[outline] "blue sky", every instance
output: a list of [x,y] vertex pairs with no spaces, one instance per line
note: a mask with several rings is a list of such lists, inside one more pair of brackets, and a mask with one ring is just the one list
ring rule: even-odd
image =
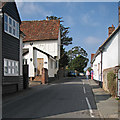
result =
[[[79,46],[78,45],[82,47],[86,50],[88,54],[88,58],[90,59],[91,55],[91,53],[95,53],[100,45],[105,41],[108,36],[108,27],[112,26],[112,23],[115,27],[115,29],[118,25],[118,3],[116,2],[18,2],[17,4],[20,15],[22,21],[29,20],[42,20],[46,19],[46,16],[50,16],[53,15],[59,17],[63,17],[64,23],[63,21],[64,26],[69,27],[70,27],[69,31],[69,36],[73,38],[73,44],[66,47],[65,46],[66,50],[68,50],[75,46]],[[89,62],[88,67],[90,64]]]

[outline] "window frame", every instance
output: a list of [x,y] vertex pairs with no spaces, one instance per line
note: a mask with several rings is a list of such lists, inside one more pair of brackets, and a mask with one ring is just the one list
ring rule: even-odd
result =
[[[12,60],[4,58],[4,76],[19,76],[19,61]],[[7,64],[6,65],[6,63],[7,63]],[[6,73],[6,71],[7,71],[7,72]],[[14,72],[13,73],[13,71],[14,71]]]
[[[10,35],[18,39],[19,39],[19,22],[18,22],[11,17],[5,13],[4,14],[4,32],[5,32]],[[9,30],[9,27],[11,27],[12,32],[10,34]],[[7,16],[7,20],[8,19],[6,23],[5,18],[5,16]],[[9,19],[11,19],[11,24],[9,24]],[[5,25],[7,25],[7,30],[5,29]],[[15,30],[15,35],[13,34],[13,30]],[[15,26],[13,26],[13,22],[15,22]]]

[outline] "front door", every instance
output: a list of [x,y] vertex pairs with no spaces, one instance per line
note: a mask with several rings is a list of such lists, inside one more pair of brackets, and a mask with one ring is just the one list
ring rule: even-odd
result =
[[42,58],[37,58],[37,75],[42,75],[42,71],[44,59]]

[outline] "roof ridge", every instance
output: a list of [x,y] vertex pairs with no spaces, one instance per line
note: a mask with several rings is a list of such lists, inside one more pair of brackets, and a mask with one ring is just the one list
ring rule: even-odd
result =
[[61,21],[59,20],[26,20],[21,22],[36,22],[49,21]]

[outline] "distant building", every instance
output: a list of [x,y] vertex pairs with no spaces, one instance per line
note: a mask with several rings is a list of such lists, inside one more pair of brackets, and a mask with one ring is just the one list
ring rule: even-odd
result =
[[23,50],[25,50],[27,51],[25,55],[24,53],[24,59],[28,61],[27,62],[29,65],[29,77],[33,80],[34,80],[39,77],[42,75],[42,69],[44,68],[48,70],[48,77],[51,78],[55,77],[59,68],[60,50],[60,45],[61,41],[60,36],[60,21],[58,20],[43,20],[41,21],[22,21],[21,27],[21,31],[23,31],[24,32],[26,36],[23,40]]

